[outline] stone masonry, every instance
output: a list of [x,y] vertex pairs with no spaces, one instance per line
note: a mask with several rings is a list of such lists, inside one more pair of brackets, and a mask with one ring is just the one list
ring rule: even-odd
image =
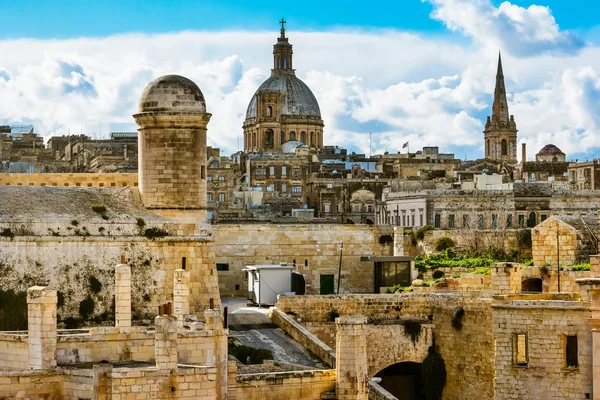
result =
[[28,311],[29,363],[31,369],[48,369],[56,366],[57,329],[56,331],[57,314],[56,312],[57,306],[57,291],[42,287],[36,286],[31,288],[27,292]]
[[129,265],[123,264],[118,264],[115,269],[115,326],[120,327],[131,327],[131,269]]

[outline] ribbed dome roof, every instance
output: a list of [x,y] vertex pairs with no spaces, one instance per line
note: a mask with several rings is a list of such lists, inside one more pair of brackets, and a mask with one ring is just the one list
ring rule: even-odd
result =
[[176,75],[166,75],[156,79],[147,85],[142,94],[139,104],[139,112],[175,111],[206,113],[206,105],[204,97],[198,86],[191,80],[182,76]]
[[291,115],[321,117],[319,105],[314,95],[308,86],[293,74],[280,74],[273,75],[262,84],[252,98],[247,110],[246,119],[251,118],[255,118],[257,114],[256,109],[256,94],[269,91],[277,91],[284,94],[283,107],[281,113],[283,115]]
[[542,148],[537,154],[538,155],[551,154],[565,154],[556,146],[552,144],[548,144]]

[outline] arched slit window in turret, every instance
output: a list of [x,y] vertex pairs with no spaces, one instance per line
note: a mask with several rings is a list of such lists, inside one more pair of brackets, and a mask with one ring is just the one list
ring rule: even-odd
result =
[[266,116],[268,117],[272,117],[272,110],[273,112],[272,106],[268,105],[266,111]]
[[306,134],[303,130],[303,132],[301,132],[300,137],[300,141],[305,144],[306,142]]
[[314,145],[314,132],[310,132],[310,141],[309,146],[313,147]]
[[504,138],[501,142],[501,151],[502,155],[507,155],[507,142]]
[[289,138],[290,141],[295,141],[296,139],[296,135],[294,131],[293,131],[291,132],[290,132],[289,136],[290,140]]
[[285,137],[285,133],[282,131],[280,134],[280,140],[281,144],[284,144],[286,141]]
[[287,57],[284,57],[284,69],[287,69]]

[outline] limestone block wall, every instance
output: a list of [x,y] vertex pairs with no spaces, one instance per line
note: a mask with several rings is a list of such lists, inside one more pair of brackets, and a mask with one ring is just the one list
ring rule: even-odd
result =
[[[283,312],[295,315],[296,320],[308,329],[319,327],[313,333],[323,341],[328,341],[329,333],[335,324],[329,321],[328,312],[333,309],[337,310],[341,316],[362,315],[372,320],[385,320],[408,319],[431,321],[436,343],[446,364],[447,380],[443,400],[468,398],[493,399],[494,355],[491,314],[491,299],[482,297],[476,292],[445,293],[441,292],[420,293],[385,294],[377,295],[308,296],[280,296],[276,306]],[[452,320],[459,307],[463,307],[462,329],[458,330],[452,326]],[[398,339],[390,333],[389,339],[375,341],[384,349]],[[370,337],[380,337],[378,333],[373,332]],[[331,326],[328,331],[327,323]]]
[[34,370],[30,371],[0,371],[0,398],[13,399],[29,399],[33,400],[56,399],[71,399],[74,397],[64,397],[64,375],[53,371]]
[[[508,296],[503,299],[493,300],[492,327],[495,340],[495,364],[496,376],[494,382],[495,400],[522,398],[559,399],[575,399],[590,398],[592,391],[592,342],[591,331],[587,321],[590,316],[589,303],[577,301],[531,301],[527,298],[516,296]],[[570,369],[566,368],[565,347],[565,335],[577,335],[579,368]],[[527,366],[515,365],[514,357],[515,351],[514,334],[527,334]]]
[[[211,297],[216,307],[220,301],[212,240],[208,237],[169,237],[150,240],[140,237],[20,237],[0,239],[0,288],[23,293],[29,286],[42,285],[57,289],[64,302],[59,302],[58,313],[60,321],[70,317],[79,318],[80,303],[89,297],[93,302],[93,309],[88,318],[103,317],[112,321],[112,300],[114,293],[114,270],[123,255],[132,272],[132,295],[133,319],[148,318],[156,315],[158,305],[173,300],[173,271],[182,267],[182,258],[186,257],[186,268],[190,275],[190,310],[200,316],[209,305]],[[92,277],[100,283],[100,291],[94,292],[91,287]]]
[[491,287],[495,294],[515,294],[521,292],[522,265],[514,263],[498,263],[491,266]]
[[136,122],[140,125],[138,139],[139,188],[144,205],[149,208],[172,208],[191,209],[206,208],[206,126],[211,114],[180,114],[143,113],[136,115]]
[[229,387],[229,400],[278,400],[282,399],[313,400],[320,400],[322,393],[334,391],[336,382],[336,375],[335,370],[310,370],[306,371],[297,371],[270,373],[250,374],[240,374],[236,376],[236,381],[231,383]]
[[0,175],[0,185],[31,186],[70,186],[93,187],[115,187],[138,186],[138,173],[46,173],[22,174],[6,173]]
[[532,253],[534,265],[539,266],[543,266],[548,265],[556,268],[557,264],[557,231],[559,236],[558,244],[560,252],[559,257],[561,266],[570,266],[578,262],[578,242],[577,231],[574,227],[559,220],[551,217],[550,219],[532,229],[531,233],[532,239]]
[[[367,255],[378,255],[382,246],[378,243],[380,234],[376,227],[364,225],[306,224],[290,224],[284,225],[225,224],[214,226],[213,233],[215,240],[216,263],[228,263],[229,271],[219,271],[219,285],[222,296],[241,295],[246,295],[245,276],[242,270],[246,265],[263,264],[278,264],[283,261],[291,264],[295,261],[299,272],[306,275],[307,293],[318,294],[320,290],[320,274],[334,274],[336,288],[339,262],[340,244],[344,243],[342,267],[342,278],[340,290],[347,293],[371,293],[374,287],[372,263],[361,262],[359,257]],[[239,285],[239,290],[235,290],[235,285]]]
[[29,369],[28,340],[26,332],[15,333],[5,332],[0,332],[0,370],[10,370],[8,369],[24,370]]
[[370,381],[369,386],[368,396],[369,400],[397,400],[397,398],[390,393],[377,383]]

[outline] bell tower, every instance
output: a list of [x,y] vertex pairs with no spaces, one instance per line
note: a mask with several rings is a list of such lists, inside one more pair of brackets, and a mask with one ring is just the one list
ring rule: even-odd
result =
[[273,47],[274,63],[274,67],[272,71],[272,75],[287,73],[295,74],[293,67],[292,59],[293,53],[292,46],[285,35],[285,25],[286,21],[282,18],[280,22],[281,26],[280,35],[277,39],[277,43]]
[[507,99],[504,78],[502,66],[501,55],[499,54],[493,105],[492,110],[492,116],[487,117],[484,133],[485,147],[485,158],[491,159],[497,161],[502,161],[511,164],[517,164],[517,130],[513,115],[509,115]]

